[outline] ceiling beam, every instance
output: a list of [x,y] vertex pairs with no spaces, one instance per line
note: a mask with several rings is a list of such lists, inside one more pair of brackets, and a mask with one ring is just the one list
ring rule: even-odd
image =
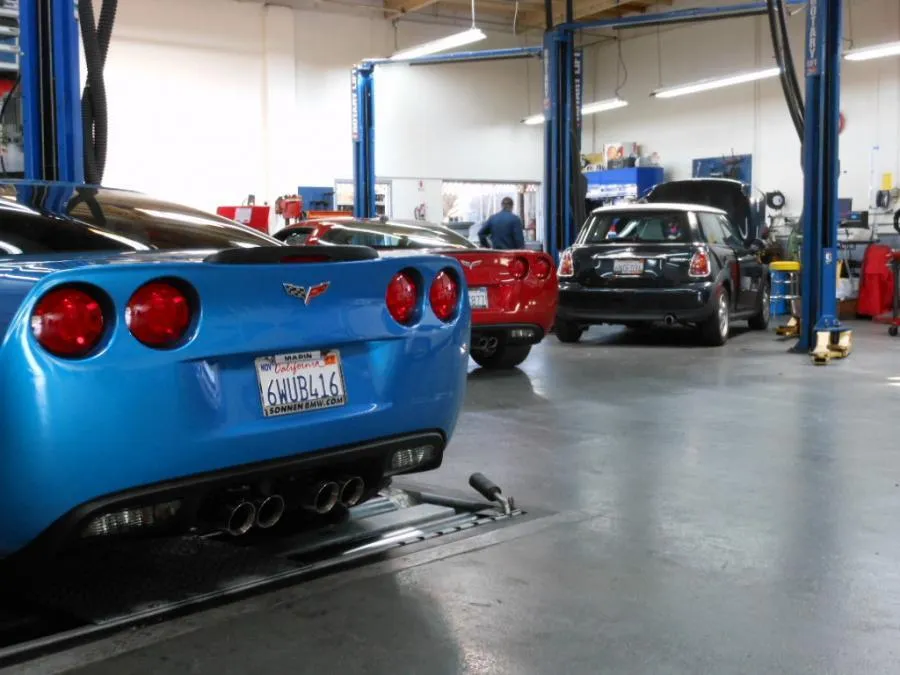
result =
[[[644,12],[650,7],[657,5],[671,5],[673,0],[576,0],[574,8],[574,17],[575,21],[600,18],[616,18],[627,15]],[[544,11],[525,12],[521,19],[521,25],[525,27],[544,28]],[[560,0],[554,0],[554,25],[565,22],[565,2]]]

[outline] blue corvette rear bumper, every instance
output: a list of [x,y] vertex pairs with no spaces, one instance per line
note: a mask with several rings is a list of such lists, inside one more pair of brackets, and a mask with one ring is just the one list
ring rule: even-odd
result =
[[5,429],[0,450],[0,511],[17,514],[0,529],[0,554],[7,556],[24,549],[48,551],[79,537],[88,520],[112,509],[135,504],[154,504],[170,498],[199,498],[213,490],[258,479],[271,479],[327,469],[333,474],[349,463],[380,477],[395,450],[432,445],[431,459],[414,469],[421,472],[440,466],[445,445],[453,432],[464,396],[468,361],[469,322],[466,315],[451,325],[422,330],[414,336],[337,344],[344,364],[348,402],[340,407],[264,418],[252,353],[184,360],[171,367],[157,367],[141,361],[128,368],[98,368],[88,362],[60,362],[25,344],[26,358],[0,359],[0,426]]
[[[446,325],[427,315],[411,331],[392,326],[377,306],[361,319],[337,319],[329,332],[319,321],[296,339],[280,325],[275,348],[241,350],[240,332],[252,330],[261,335],[267,324],[223,323],[221,343],[232,348],[209,354],[201,347],[129,358],[136,346],[113,340],[109,352],[124,343],[111,368],[107,352],[78,362],[58,359],[39,349],[23,320],[6,336],[0,356],[0,512],[15,514],[0,527],[0,558],[25,550],[53,549],[79,537],[88,520],[116,507],[160,502],[173,496],[198,498],[211,491],[247,482],[321,473],[329,481],[350,465],[353,475],[365,472],[367,489],[389,474],[385,467],[396,450],[432,446],[428,460],[408,471],[424,471],[440,466],[445,445],[453,434],[465,394],[470,322],[467,302],[455,320]],[[339,350],[346,389],[346,403],[338,407],[265,417],[254,362],[257,357],[308,349]]]

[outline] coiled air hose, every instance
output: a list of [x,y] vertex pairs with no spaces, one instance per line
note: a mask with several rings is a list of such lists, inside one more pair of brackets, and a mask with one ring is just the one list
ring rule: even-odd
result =
[[118,0],[104,0],[101,8],[99,24],[95,24],[93,5],[90,0],[81,0],[78,4],[79,19],[87,69],[87,78],[81,101],[83,133],[85,182],[92,184],[101,184],[105,170],[108,142],[108,113],[104,78],[103,74],[116,15]]

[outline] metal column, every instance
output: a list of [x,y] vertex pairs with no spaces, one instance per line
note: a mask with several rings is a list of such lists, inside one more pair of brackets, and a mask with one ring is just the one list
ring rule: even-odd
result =
[[576,150],[575,133],[579,116],[577,86],[575,79],[575,49],[574,32],[567,29],[555,29],[545,34],[544,59],[545,166],[544,195],[545,243],[547,252],[556,259],[559,252],[573,242],[576,228],[573,209],[575,193]]
[[836,332],[842,330],[836,310],[839,156],[840,72],[842,45],[842,0],[809,0],[807,13],[806,54],[806,90],[805,131],[803,147],[804,196],[801,286],[802,302],[801,331],[797,349],[806,352],[815,345],[817,332]]
[[354,202],[354,216],[362,218],[370,218],[376,216],[375,200],[374,131],[374,65],[364,64],[353,69],[351,77],[351,109],[353,140]]
[[20,69],[23,109],[23,134],[26,178],[40,180],[54,180],[82,183],[84,179],[83,137],[79,85],[79,39],[74,0],[31,0],[20,4],[20,44],[21,50]]

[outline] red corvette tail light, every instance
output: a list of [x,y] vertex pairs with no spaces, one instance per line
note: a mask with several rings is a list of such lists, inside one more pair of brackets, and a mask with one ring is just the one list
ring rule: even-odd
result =
[[441,320],[445,322],[450,321],[453,317],[457,309],[459,301],[459,284],[452,274],[445,270],[440,272],[432,283],[429,295],[431,306],[436,316]]
[[690,262],[689,272],[689,276],[694,277],[708,277],[711,273],[711,268],[709,255],[708,251],[699,248],[693,255]]
[[76,287],[62,287],[50,291],[40,299],[32,315],[31,322],[31,329],[39,344],[50,353],[60,356],[73,358],[85,356],[99,344],[105,328],[105,320],[103,308],[99,300],[87,290]]
[[559,266],[557,272],[557,276],[561,278],[574,276],[574,265],[571,251],[566,250],[561,254]]
[[184,337],[192,320],[193,312],[189,299],[183,291],[171,283],[163,281],[154,281],[144,285],[133,294],[126,307],[125,314],[125,322],[133,336],[143,344],[156,348],[169,348],[174,346]]
[[548,278],[552,271],[552,263],[545,257],[539,257],[535,262],[533,266],[534,274],[541,280]]
[[411,275],[405,272],[399,272],[392,279],[388,286],[386,297],[386,304],[390,314],[398,323],[406,325],[412,321],[415,313],[418,292],[415,281]]
[[516,257],[510,264],[509,268],[514,278],[519,280],[524,278],[527,275],[529,266],[527,260],[523,257]]

